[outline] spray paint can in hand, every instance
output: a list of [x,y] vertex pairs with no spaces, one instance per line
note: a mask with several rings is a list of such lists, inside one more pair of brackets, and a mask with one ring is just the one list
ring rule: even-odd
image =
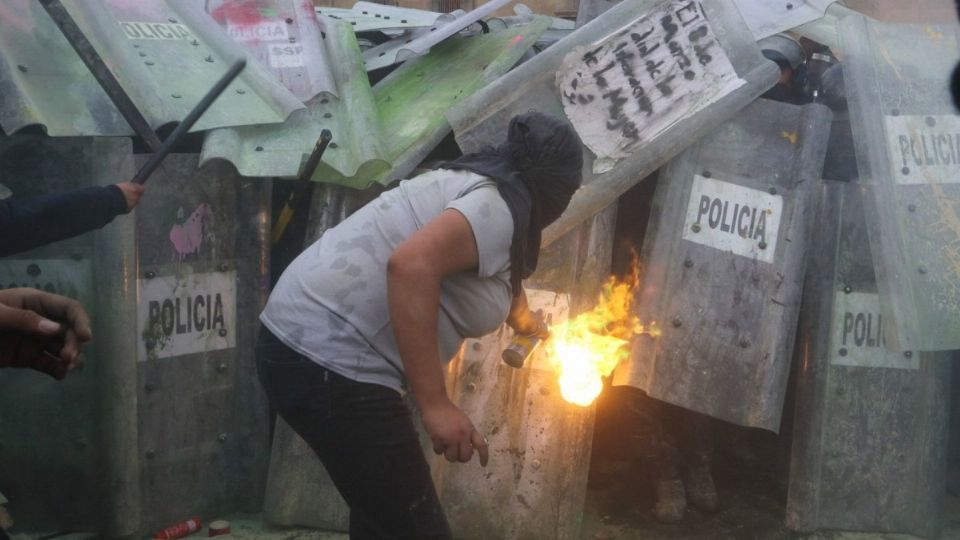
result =
[[516,335],[511,341],[509,346],[503,350],[501,357],[507,365],[518,369],[524,367],[526,362],[543,342],[547,333],[547,326],[542,316],[542,312],[538,311],[535,315],[538,323],[536,331],[529,335]]

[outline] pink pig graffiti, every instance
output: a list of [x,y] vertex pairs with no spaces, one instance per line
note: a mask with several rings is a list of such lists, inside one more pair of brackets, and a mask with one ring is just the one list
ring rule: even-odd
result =
[[179,255],[182,258],[190,254],[198,253],[202,244],[205,232],[213,222],[213,214],[209,205],[205,203],[199,205],[182,225],[174,224],[169,233],[169,238],[175,250]]

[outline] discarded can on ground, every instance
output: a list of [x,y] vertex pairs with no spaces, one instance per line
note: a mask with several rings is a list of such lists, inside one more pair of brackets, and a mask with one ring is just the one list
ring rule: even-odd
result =
[[231,530],[229,521],[223,520],[215,520],[209,524],[208,537],[222,536],[231,535]]
[[192,518],[172,526],[166,528],[154,534],[152,538],[163,540],[171,540],[184,537],[198,531],[202,525],[199,517],[194,517]]

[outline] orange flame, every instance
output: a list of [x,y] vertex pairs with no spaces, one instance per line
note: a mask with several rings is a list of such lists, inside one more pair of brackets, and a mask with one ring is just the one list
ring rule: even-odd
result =
[[611,276],[603,287],[596,307],[552,328],[550,338],[546,342],[546,351],[552,365],[559,372],[559,381],[562,397],[568,402],[582,406],[589,406],[601,392],[603,385],[602,378],[610,375],[619,362],[628,356],[630,340],[634,334],[646,333],[656,337],[660,333],[654,321],[646,328],[633,313],[633,299],[640,282],[640,271],[639,258],[634,254],[630,275],[621,280]]

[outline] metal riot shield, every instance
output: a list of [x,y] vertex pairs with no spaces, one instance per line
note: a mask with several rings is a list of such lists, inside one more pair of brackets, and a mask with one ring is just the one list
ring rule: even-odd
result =
[[[134,383],[135,365],[132,361],[135,330],[132,324],[133,289],[129,286],[133,253],[133,217],[122,216],[102,230],[41,247],[0,260],[0,288],[34,287],[79,300],[90,315],[95,339],[84,352],[81,366],[60,383],[32,370],[5,369],[0,372],[0,489],[9,500],[8,506],[20,531],[53,530],[99,530],[112,537],[135,533],[138,525],[137,501],[136,428]],[[129,139],[80,138],[50,139],[43,136],[0,137],[0,180],[19,198],[115,182],[133,175],[133,158]]]
[[867,186],[865,203],[872,254],[874,258],[881,306],[886,321],[888,344],[896,350],[938,351],[960,348],[960,123],[949,92],[950,75],[960,56],[960,26],[948,26],[880,24],[855,15],[841,20],[839,31],[845,56],[843,64],[861,182]]
[[797,106],[758,99],[735,118],[667,165],[661,177],[643,247],[644,281],[636,301],[637,311],[642,324],[657,324],[661,329],[660,337],[636,336],[630,361],[619,365],[612,384],[634,386],[647,392],[651,397],[740,425],[778,431],[785,391],[817,192],[830,126],[830,112],[821,105]]
[[269,258],[269,181],[240,178],[230,164],[212,163],[198,169],[198,155],[169,155],[150,183],[150,187],[137,211],[136,349],[141,473],[145,528],[152,531],[196,514],[210,516],[239,511],[256,512],[261,506],[268,451],[267,404],[257,381],[254,350],[259,314],[267,297]]
[[868,224],[860,185],[826,182],[817,233],[819,245],[811,256],[801,313],[796,407],[786,523],[795,530],[833,529],[907,533],[936,537],[941,527],[946,461],[949,391],[949,357],[942,353],[896,352],[885,346],[890,334],[889,319],[882,311],[868,240]]
[[[455,538],[483,540],[495,538],[574,540],[579,538],[585,503],[594,421],[594,406],[582,407],[566,402],[561,396],[557,375],[542,354],[534,356],[522,370],[510,367],[501,361],[501,353],[514,334],[504,326],[498,331],[479,340],[468,340],[446,374],[448,394],[490,441],[490,463],[483,469],[476,462],[450,464],[440,456],[431,456],[433,475]],[[538,270],[525,284],[531,309],[540,309],[556,324],[567,316],[592,308],[609,273],[616,213],[614,205],[542,252]]]

